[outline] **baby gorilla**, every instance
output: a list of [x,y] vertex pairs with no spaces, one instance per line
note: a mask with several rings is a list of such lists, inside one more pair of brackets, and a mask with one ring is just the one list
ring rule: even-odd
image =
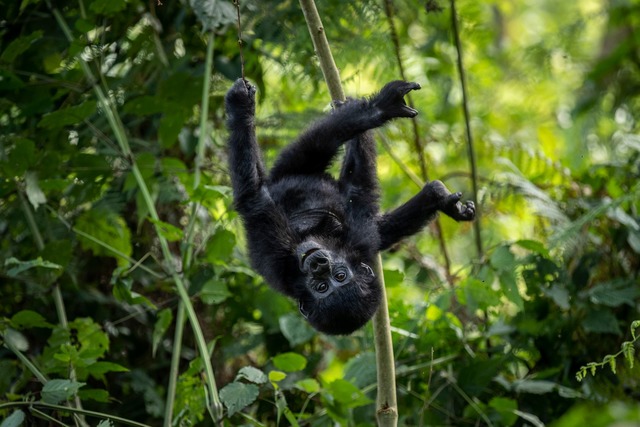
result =
[[[470,221],[476,216],[473,202],[460,203],[461,193],[450,193],[441,181],[431,181],[408,202],[391,212],[379,215],[379,191],[376,170],[376,148],[370,131],[395,118],[416,116],[417,111],[406,105],[403,98],[409,91],[421,89],[417,83],[394,81],[384,86],[380,93],[368,99],[350,100],[313,125],[283,150],[269,173],[265,169],[255,135],[255,87],[239,78],[225,97],[230,134],[229,153],[230,170],[236,208],[244,222],[252,265],[272,287],[297,301],[301,313],[317,330],[329,334],[348,334],[363,326],[373,315],[379,305],[381,296],[380,280],[370,267],[378,251],[386,249],[403,238],[417,232],[441,211],[458,221]],[[326,172],[341,146],[346,143],[346,152],[339,178],[335,180]]]

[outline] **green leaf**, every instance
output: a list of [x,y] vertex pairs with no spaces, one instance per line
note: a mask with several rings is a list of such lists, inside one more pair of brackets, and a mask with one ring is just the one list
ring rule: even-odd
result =
[[61,65],[63,58],[60,52],[52,52],[51,54],[47,55],[43,58],[43,65],[44,69],[47,74],[53,74],[58,73],[61,69]]
[[521,310],[524,308],[524,302],[522,297],[519,291],[517,281],[516,274],[514,270],[502,270],[499,275],[500,286],[505,295],[508,300],[512,302]]
[[68,380],[58,379],[54,379],[49,381],[43,386],[41,394],[42,400],[47,403],[56,404],[71,399],[85,383],[76,382]]
[[6,259],[4,263],[5,267],[12,265],[16,265],[16,266],[7,270],[7,274],[11,277],[16,277],[23,272],[33,268],[44,268],[58,270],[62,270],[62,266],[54,263],[42,260],[39,256],[36,260],[21,261],[13,257]]
[[542,291],[553,300],[556,305],[565,310],[568,310],[570,307],[570,296],[568,290],[564,287],[557,284],[553,284],[550,288],[542,288]]
[[111,362],[103,361],[100,361],[93,363],[88,367],[88,371],[95,377],[102,377],[105,373],[112,372],[127,372],[130,370],[125,367],[119,364]]
[[620,280],[615,280],[607,282],[601,283],[593,287],[586,292],[585,293],[589,298],[592,303],[612,307],[617,307],[623,304],[627,304],[634,308],[635,304],[634,301],[640,294],[637,284],[632,281]]
[[183,238],[183,231],[179,228],[171,224],[158,220],[149,217],[148,220],[156,226],[156,229],[160,235],[170,242],[178,241]]
[[21,261],[12,257],[4,261],[5,267],[11,265],[18,265],[8,270],[7,271],[7,275],[13,277],[17,277],[21,273],[30,269],[39,267],[40,268],[49,268],[55,270],[62,270],[62,266],[53,263],[48,261],[44,261],[39,257],[35,259],[28,261]]
[[228,411],[228,415],[231,416],[240,411],[255,401],[259,394],[259,389],[256,385],[237,382],[232,382],[220,390],[220,399],[224,404]]
[[533,252],[543,256],[547,258],[550,256],[548,249],[544,245],[544,244],[538,241],[532,240],[528,240],[519,240],[513,243],[516,245]]
[[514,389],[517,393],[521,393],[544,394],[553,392],[558,388],[558,384],[550,381],[536,380],[518,380],[514,382]]
[[[24,138],[16,138],[15,142],[8,153],[8,157],[6,162],[0,163],[0,165],[5,172],[6,177],[20,177],[24,176],[28,168],[32,166],[36,161],[36,149],[35,144],[32,140]],[[0,74],[0,80],[2,77]]]
[[190,5],[193,9],[198,19],[201,23],[204,31],[211,31],[216,30],[223,26],[236,24],[236,11],[231,2],[220,0],[190,0]]
[[105,390],[101,389],[83,389],[78,391],[78,395],[82,400],[89,399],[93,400],[97,402],[105,403],[109,403],[110,399],[109,393]]
[[287,372],[294,372],[302,370],[306,367],[307,361],[305,357],[299,354],[292,352],[288,352],[276,356],[273,358],[273,362],[276,367],[281,370]]
[[[80,216],[76,223],[76,229],[88,234],[110,247],[128,256],[132,255],[131,237],[131,233],[124,220],[115,213],[109,210],[99,209],[91,209]],[[128,261],[118,256],[112,251],[100,244],[83,236],[79,236],[80,241],[84,249],[91,250],[97,256],[108,256],[115,257],[119,266],[125,267],[129,265]]]
[[25,175],[25,191],[28,199],[32,206],[37,210],[40,205],[45,204],[47,200],[45,194],[41,189],[38,181],[37,174],[33,172],[27,172]]
[[627,236],[627,241],[633,250],[636,254],[640,254],[640,232],[634,231],[630,231],[628,237]]
[[463,303],[468,306],[471,311],[475,311],[476,309],[485,310],[490,307],[494,307],[500,305],[500,293],[489,284],[472,277],[467,277],[456,289],[456,293]]
[[115,15],[120,12],[126,8],[126,0],[93,0],[90,4],[89,9],[99,14],[103,14],[109,16]]
[[120,371],[117,364],[111,364],[107,362],[96,362],[109,351],[109,337],[103,330],[102,326],[96,323],[91,318],[77,318],[70,322],[67,329],[57,326],[53,329],[42,359],[49,360],[53,358],[60,361],[55,367],[66,372],[69,363],[74,363],[77,367],[84,368],[91,366],[95,375],[112,370]]
[[164,100],[158,97],[145,95],[128,100],[123,108],[124,113],[140,116],[156,114],[160,113],[166,110],[169,106],[165,104]]
[[386,287],[391,287],[403,284],[404,278],[404,273],[398,270],[390,270],[384,269],[383,272]]
[[316,333],[301,316],[295,313],[287,313],[279,318],[279,325],[281,331],[292,347],[294,347],[300,344],[307,342],[316,335]]
[[8,328],[3,331],[3,337],[4,341],[11,345],[13,347],[20,351],[27,351],[29,348],[29,343],[25,335],[18,331],[12,328]]
[[177,143],[179,134],[188,118],[186,112],[179,110],[168,114],[164,114],[160,121],[160,124],[158,132],[158,138],[163,148],[169,148],[173,146]]
[[512,399],[500,397],[493,397],[489,402],[489,407],[494,408],[499,415],[502,421],[501,425],[507,426],[511,426],[517,421],[518,417],[514,412],[518,409],[518,405],[516,401]]
[[500,246],[495,249],[491,255],[490,260],[491,264],[496,270],[501,271],[508,271],[513,272],[517,265],[515,257],[510,250],[508,246]]
[[634,359],[635,351],[634,342],[630,341],[625,341],[627,342],[623,342],[622,347],[623,354],[628,363],[629,368],[633,370],[634,364]]
[[320,392],[320,385],[317,380],[312,378],[308,378],[296,382],[295,385],[297,388],[309,394],[314,394]]
[[610,333],[618,335],[621,333],[617,318],[609,309],[595,309],[588,312],[586,317],[583,322],[583,326],[587,332],[600,333]]
[[55,326],[46,321],[46,319],[42,315],[34,311],[30,310],[22,310],[11,317],[11,325],[17,329],[25,329],[37,327],[50,328]]
[[236,245],[235,233],[223,228],[218,228],[213,236],[209,240],[205,251],[207,260],[213,264],[219,264],[222,262],[226,262],[231,256]]
[[0,422],[0,427],[18,427],[22,426],[25,419],[25,415],[24,412],[18,409],[16,410],[1,423]]
[[157,315],[157,319],[154,325],[152,340],[152,354],[154,358],[159,344],[165,334],[170,326],[173,320],[173,315],[171,309],[162,309]]
[[515,410],[514,413],[519,417],[531,424],[534,427],[545,427],[545,423],[542,422],[536,415],[529,413],[524,412],[519,410]]
[[150,300],[144,296],[138,293],[131,290],[132,282],[129,280],[116,280],[116,282],[114,283],[112,291],[113,295],[117,300],[125,302],[132,305],[143,305],[153,309],[157,308]]
[[12,63],[16,58],[29,49],[34,42],[42,38],[44,31],[38,30],[33,32],[27,36],[18,37],[11,41],[4,49],[0,57],[0,62],[7,63]]
[[269,372],[268,377],[270,382],[275,383],[279,382],[285,379],[288,376],[283,372],[275,370]]
[[229,291],[226,283],[218,279],[213,278],[204,283],[201,290],[199,294],[202,301],[206,304],[211,305],[215,304],[219,304],[223,302],[232,295]]
[[242,379],[249,381],[256,384],[264,384],[268,382],[268,377],[260,370],[254,367],[250,366],[246,366],[241,368],[236,377],[235,381]]
[[60,129],[70,125],[81,123],[95,113],[97,104],[95,100],[90,100],[77,105],[52,112],[45,115],[38,124],[38,126],[48,129]]
[[338,379],[328,384],[327,390],[333,397],[337,401],[343,404],[349,408],[354,408],[372,403],[372,401],[359,389],[354,385],[343,379]]
[[377,372],[375,356],[374,352],[363,352],[350,359],[345,366],[344,371],[344,378],[353,384],[357,387],[362,388],[371,384],[375,384],[377,380],[376,376]]
[[20,12],[22,13],[28,5],[32,4],[36,5],[42,2],[42,0],[22,0],[20,7]]

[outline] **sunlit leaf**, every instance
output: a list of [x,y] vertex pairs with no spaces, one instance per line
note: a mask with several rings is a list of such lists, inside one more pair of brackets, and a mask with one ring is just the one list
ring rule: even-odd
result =
[[160,235],[169,241],[172,242],[181,240],[183,237],[183,231],[179,228],[171,224],[158,220],[151,218],[147,219],[154,224]]
[[372,401],[359,389],[348,381],[341,379],[337,379],[329,384],[327,387],[327,392],[331,394],[335,400],[345,405],[350,408],[354,408],[372,403]]
[[302,370],[306,367],[307,361],[305,357],[299,354],[290,352],[278,355],[273,358],[273,362],[276,367],[281,370],[287,372],[293,372]]
[[[79,236],[82,246],[86,249],[91,250],[96,256],[110,256],[116,258],[119,265],[124,266],[128,265],[128,261],[117,255],[120,253],[130,256],[132,252],[131,240],[131,234],[124,220],[114,212],[108,210],[94,209],[90,209],[79,217],[76,223],[76,228],[104,244],[100,244],[95,241],[83,236]],[[110,250],[112,247],[115,251]]]
[[295,385],[298,388],[304,391],[309,394],[319,393],[320,389],[320,384],[315,379],[311,378],[307,378],[296,382]]

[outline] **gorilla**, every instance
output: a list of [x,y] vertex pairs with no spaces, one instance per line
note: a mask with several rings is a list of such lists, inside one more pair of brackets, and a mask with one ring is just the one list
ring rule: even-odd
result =
[[[377,252],[387,249],[403,238],[418,232],[441,211],[457,221],[469,221],[475,218],[475,207],[472,201],[461,202],[462,193],[451,193],[442,182],[436,180],[428,183],[412,198],[400,207],[385,213],[379,214],[379,185],[376,170],[376,148],[371,131],[396,118],[411,118],[419,113],[405,103],[404,96],[411,91],[421,89],[416,82],[393,81],[385,85],[379,93],[368,98],[349,100],[337,106],[332,113],[314,123],[293,142],[282,150],[270,171],[265,169],[255,132],[255,87],[243,79],[238,79],[227,93],[225,99],[229,136],[229,163],[235,206],[244,223],[252,266],[273,288],[297,301],[300,312],[314,328],[326,334],[341,335],[349,334],[363,326],[375,313],[381,298],[381,283],[371,267]],[[343,144],[347,147],[338,180],[326,172]]]

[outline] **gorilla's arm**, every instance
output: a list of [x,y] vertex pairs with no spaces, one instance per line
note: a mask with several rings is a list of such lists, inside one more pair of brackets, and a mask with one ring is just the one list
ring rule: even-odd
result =
[[439,210],[457,221],[472,221],[475,216],[475,207],[472,201],[468,201],[464,204],[460,202],[462,193],[451,193],[441,181],[435,180],[425,185],[421,191],[407,202],[396,209],[381,216],[378,220],[378,228],[381,239],[380,250],[385,250],[402,239],[416,233],[434,218]]
[[379,208],[379,187],[376,169],[376,145],[371,131],[367,131],[347,143],[345,156],[340,175],[339,182],[340,192],[349,213],[351,221],[355,223],[369,220],[377,215]]
[[293,233],[286,218],[276,206],[265,185],[266,175],[255,133],[255,87],[242,79],[238,79],[225,97],[226,108],[228,119],[227,124],[230,132],[229,145],[229,160],[235,207],[242,217],[246,230],[247,239],[253,266],[266,280],[283,293],[291,295],[286,282],[289,272],[293,244],[292,239]]
[[227,126],[230,131],[229,144],[229,164],[236,208],[241,214],[249,213],[255,210],[255,206],[265,202],[265,192],[262,191],[266,175],[255,133],[255,87],[239,78],[234,84],[225,97],[225,104],[227,115]]
[[368,130],[381,126],[389,120],[402,117],[414,117],[418,112],[407,106],[403,98],[409,91],[420,89],[419,84],[401,81],[393,81],[384,86],[381,92],[369,99],[352,100],[339,107],[331,114],[316,122],[295,141],[283,150],[271,171],[270,178],[275,181],[287,175],[314,174],[323,173],[329,165],[336,154],[339,147],[345,142],[354,138]]

